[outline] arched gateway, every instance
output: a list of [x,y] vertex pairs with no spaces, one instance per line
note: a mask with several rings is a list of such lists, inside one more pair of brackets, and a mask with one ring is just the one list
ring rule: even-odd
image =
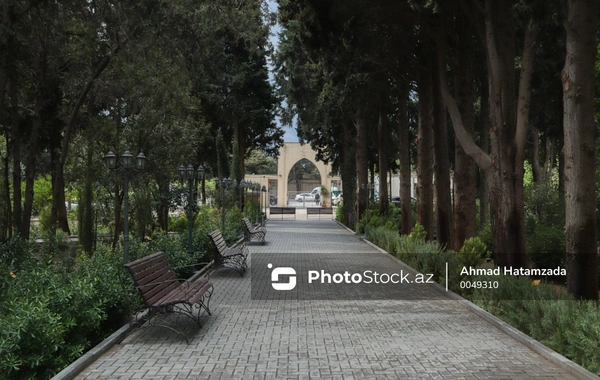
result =
[[248,181],[258,182],[267,188],[270,195],[277,197],[277,206],[283,207],[288,205],[289,199],[293,200],[294,197],[299,190],[296,186],[289,186],[290,175],[294,166],[303,160],[307,160],[315,166],[320,176],[320,183],[316,182],[313,184],[309,182],[305,182],[301,192],[307,191],[306,186],[310,186],[315,185],[307,192],[320,185],[324,185],[331,191],[334,186],[341,190],[341,177],[331,175],[331,165],[327,165],[315,159],[316,152],[307,144],[302,145],[299,143],[286,143],[279,149],[278,167],[278,171],[276,175],[262,175],[246,174],[244,178]]

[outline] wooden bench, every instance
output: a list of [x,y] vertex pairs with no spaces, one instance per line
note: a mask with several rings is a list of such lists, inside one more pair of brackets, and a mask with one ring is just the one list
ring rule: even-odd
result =
[[310,207],[306,209],[307,215],[307,220],[309,215],[319,215],[319,220],[321,215],[333,215],[333,208],[331,207]]
[[294,207],[270,207],[269,210],[270,215],[282,215],[281,219],[283,219],[283,215],[294,215],[294,220],[295,218],[296,212],[296,208]]
[[[164,252],[158,252],[123,265],[133,278],[134,284],[144,300],[144,305],[138,309],[146,309],[148,312],[144,318],[147,325],[165,327],[183,336],[189,344],[189,338],[178,318],[180,316],[193,320],[201,328],[200,317],[204,311],[211,315],[209,308],[209,302],[212,294],[213,286],[206,278],[201,278],[191,281],[185,281],[177,278]],[[195,314],[194,309],[199,309]]]
[[217,251],[214,258],[214,267],[223,267],[235,270],[243,276],[247,268],[247,261],[248,250],[243,240],[237,243],[233,247],[228,247],[220,231],[216,230],[208,234],[211,238],[211,240]]
[[246,242],[251,242],[253,239],[265,244],[266,227],[259,225],[256,226],[252,225],[248,218],[242,218],[242,222],[244,233],[244,237]]

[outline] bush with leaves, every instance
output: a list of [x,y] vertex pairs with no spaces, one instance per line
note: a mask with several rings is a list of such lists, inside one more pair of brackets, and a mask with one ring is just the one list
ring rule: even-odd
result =
[[527,235],[527,246],[530,259],[536,268],[555,268],[559,266],[565,267],[566,263],[566,239],[564,229],[565,228],[551,225],[536,225],[531,233]]
[[600,375],[600,352],[596,349],[600,339],[600,312],[594,302],[584,301],[575,301],[566,291],[556,288],[554,284],[540,283],[536,287],[529,278],[522,276],[496,276],[492,277],[480,277],[484,281],[492,280],[500,282],[497,289],[483,289],[475,290],[471,298],[475,303],[492,313],[521,331],[589,370]]
[[57,265],[52,256],[42,255],[35,264],[28,268],[24,268],[11,277],[9,284],[2,290],[0,306],[0,371],[12,378],[49,378],[83,354],[83,352],[114,331],[116,326],[109,325],[116,319],[109,320],[109,311],[117,319],[116,325],[123,322],[118,316],[124,317],[126,308],[121,285],[121,258],[108,249],[100,249],[91,257],[83,256],[77,259],[73,268]]

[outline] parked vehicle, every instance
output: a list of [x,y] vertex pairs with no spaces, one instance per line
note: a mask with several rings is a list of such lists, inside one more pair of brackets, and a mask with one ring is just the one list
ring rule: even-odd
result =
[[298,194],[295,198],[296,201],[301,202],[307,202],[311,201],[311,202],[315,200],[315,198],[314,194],[310,193],[300,193],[302,194]]
[[391,199],[391,203],[399,207],[400,207],[401,203],[401,199],[400,196],[392,196]]
[[343,201],[343,197],[342,193],[341,193],[332,198],[332,205],[336,206],[341,202]]

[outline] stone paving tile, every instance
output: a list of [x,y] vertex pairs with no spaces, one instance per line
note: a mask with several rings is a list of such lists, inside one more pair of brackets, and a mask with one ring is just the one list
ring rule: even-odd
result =
[[[332,296],[320,291],[313,299],[252,299],[252,276],[269,275],[265,268],[252,268],[252,262],[263,262],[259,257],[297,264],[327,265],[333,270],[369,266],[396,271],[401,270],[397,264],[330,220],[269,221],[266,246],[250,245],[252,259],[249,274],[242,278],[235,271],[219,270],[210,275],[215,288],[211,306],[213,316],[203,316],[204,327],[198,330],[189,345],[170,330],[151,328],[138,330],[110,350],[80,374],[76,379],[531,379],[573,379],[570,375],[453,301],[426,287],[419,288],[421,298],[400,297],[396,299],[352,299],[339,292]],[[298,282],[299,291],[309,291],[308,284]],[[364,289],[360,288],[353,294],[364,298]]]

